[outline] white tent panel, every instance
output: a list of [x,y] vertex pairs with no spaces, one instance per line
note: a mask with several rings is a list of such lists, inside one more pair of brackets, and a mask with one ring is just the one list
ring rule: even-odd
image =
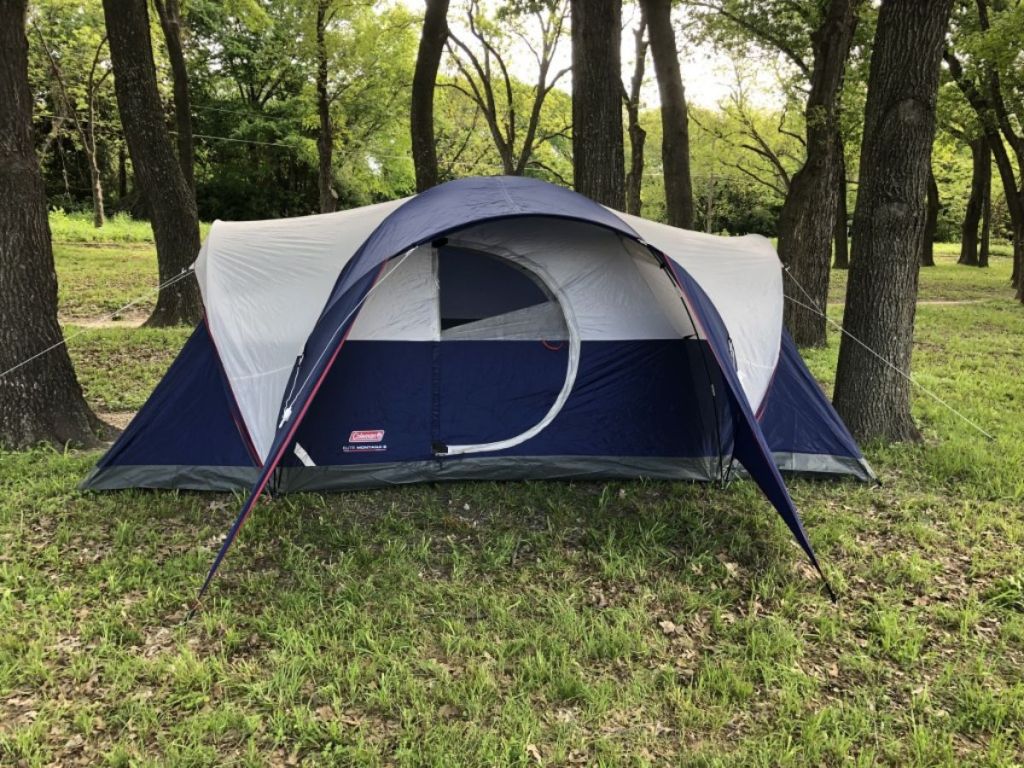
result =
[[406,200],[398,200],[338,213],[277,220],[214,223],[195,265],[210,330],[241,414],[261,459],[265,459],[275,433],[277,418],[289,376],[341,270],[381,221]]
[[438,310],[438,284],[435,276],[434,251],[428,244],[390,262],[361,307],[349,336],[351,340],[430,341],[440,337],[440,322]]
[[783,288],[781,264],[771,242],[762,236],[723,237],[684,230],[615,211],[629,225],[647,242],[667,255],[686,270],[704,290],[716,307],[732,339],[740,381],[753,409],[759,408],[767,392],[779,358],[783,323]]

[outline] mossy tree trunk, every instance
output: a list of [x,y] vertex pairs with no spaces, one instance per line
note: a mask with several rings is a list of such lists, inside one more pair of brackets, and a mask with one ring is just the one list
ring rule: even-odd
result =
[[621,0],[571,0],[571,11],[573,86],[572,97],[574,186],[578,192],[602,204],[622,211],[625,206],[625,175],[621,88]]
[[[28,80],[28,47],[25,34],[26,0],[1,0],[0,5],[0,202],[0,378],[0,447],[19,448],[43,442],[93,445],[98,423],[85,402],[66,348],[61,344],[62,332],[57,319],[57,286],[43,179],[33,145],[32,128],[33,99]],[[25,365],[20,364],[52,346],[50,350]]]
[[845,67],[856,26],[859,0],[831,0],[822,23],[812,35],[813,59],[810,75],[810,89],[805,108],[807,159],[793,177],[780,215],[778,249],[780,258],[787,268],[786,293],[798,298],[803,306],[790,301],[785,304],[785,324],[799,346],[823,346],[826,342],[826,310],[833,241],[836,225],[840,180],[842,144],[839,140],[839,103]]
[[853,338],[844,335],[840,346],[834,402],[838,412],[858,440],[911,440],[920,438],[910,413],[910,366],[918,283],[921,239],[925,229],[927,189],[930,169],[941,55],[953,0],[887,0],[881,5],[870,65],[861,156],[860,182],[854,216],[853,244],[844,318],[845,327]]
[[[175,155],[168,131],[164,123],[163,109],[158,90],[150,33],[150,26],[146,0],[104,0],[103,4],[115,81],[115,89],[120,117],[138,185],[149,208],[157,251],[160,283],[164,285],[178,276],[191,265],[198,253],[200,244],[197,211],[194,197]],[[201,316],[201,302],[195,278],[189,277],[160,289],[155,309],[146,324],[150,326],[166,326],[180,324],[195,324]]]

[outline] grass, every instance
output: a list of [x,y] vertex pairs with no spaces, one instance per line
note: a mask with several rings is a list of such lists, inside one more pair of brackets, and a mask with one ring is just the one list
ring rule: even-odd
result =
[[[50,213],[50,225],[54,242],[54,253],[59,275],[59,302],[61,319],[65,322],[88,321],[92,324],[122,323],[136,325],[149,316],[155,304],[158,279],[152,231],[149,222],[134,220],[123,213],[110,216],[102,228],[94,227],[90,213],[69,213],[58,210]],[[200,223],[201,236],[205,238],[209,230],[209,224]],[[128,309],[118,312],[130,303]]]
[[[38,450],[0,455],[0,706],[0,765],[595,765],[618,766],[1020,765],[1024,760],[1024,437],[1024,311],[1008,299],[1009,260],[997,257],[988,271],[955,266],[943,248],[937,267],[921,273],[925,301],[972,300],[969,304],[921,304],[914,363],[917,378],[997,436],[990,444],[939,404],[918,394],[913,405],[927,441],[914,446],[865,446],[884,486],[794,481],[790,487],[841,601],[831,605],[785,529],[752,485],[736,482],[727,489],[674,483],[458,483],[329,495],[298,495],[262,502],[231,553],[201,613],[188,625],[180,622],[241,499],[232,495],[132,492],[82,495],[74,489],[98,453]],[[138,408],[186,336],[183,330],[85,328],[70,346],[87,396],[101,411]],[[83,320],[111,294],[128,291],[146,256],[117,257],[135,244],[104,250],[57,249],[65,318]],[[833,334],[830,347],[806,356],[819,379],[830,385],[839,341]]]
[[[947,243],[937,243],[934,250],[937,266],[923,269],[920,284],[919,301],[926,302],[938,301],[943,302],[981,301],[1004,298],[1011,301],[1014,293],[1006,277],[1007,271],[1012,269],[1012,247],[1007,243],[993,242],[991,252],[991,269],[978,269],[965,280],[964,270],[968,268],[955,265],[960,249],[959,244]],[[833,270],[830,285],[830,302],[842,303],[846,287],[847,271]]]
[[[69,212],[59,209],[50,212],[49,217],[51,232],[55,242],[64,243],[87,243],[110,245],[153,243],[152,229],[148,221],[134,219],[124,213],[115,214],[107,217],[104,226],[98,229],[94,226],[91,212]],[[204,239],[209,230],[209,223],[200,223],[200,234]]]

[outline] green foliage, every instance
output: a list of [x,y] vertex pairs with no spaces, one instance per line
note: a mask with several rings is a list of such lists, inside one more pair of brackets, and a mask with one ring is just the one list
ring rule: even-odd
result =
[[[749,149],[758,143],[749,135],[752,129],[764,140],[791,174],[802,160],[802,148],[794,139],[778,130],[781,125],[791,132],[803,130],[798,124],[792,125],[793,115],[744,104],[739,109],[734,103],[723,109],[711,110],[693,106],[689,108],[691,123],[690,140],[691,166],[695,203],[695,227],[702,231],[737,234],[756,233],[773,236],[784,197],[785,184],[765,158]],[[664,220],[665,215],[660,150],[662,128],[660,114],[653,109],[641,113],[640,123],[647,133],[647,159],[642,194],[644,217]]]
[[[187,20],[193,37],[189,52],[194,91],[196,133],[219,138],[199,139],[197,153],[202,159],[196,182],[201,217],[238,219],[303,214],[317,210],[317,117],[313,85],[315,69],[315,3],[229,4],[197,1],[189,4]],[[408,91],[417,34],[409,13],[400,5],[333,3],[325,37],[328,52],[329,92],[335,135],[335,171],[340,207],[351,207],[407,194],[414,184],[408,153]]]
[[[101,0],[47,0],[32,4],[27,25],[29,44],[29,81],[37,100],[37,123],[40,142],[40,158],[49,197],[66,207],[89,207],[91,185],[89,170],[79,126],[87,131],[92,125],[98,135],[98,163],[107,178],[113,177],[118,150],[124,145],[120,136]],[[90,124],[90,103],[95,112]]]

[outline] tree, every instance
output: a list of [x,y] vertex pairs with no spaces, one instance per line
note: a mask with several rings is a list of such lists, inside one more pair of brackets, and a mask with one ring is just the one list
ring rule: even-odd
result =
[[787,292],[805,297],[802,303],[813,309],[790,304],[785,307],[785,322],[797,343],[803,346],[822,346],[825,342],[827,296],[833,239],[837,236],[845,251],[845,224],[840,232],[839,219],[845,221],[845,194],[840,194],[839,186],[844,177],[841,105],[844,77],[864,0],[687,0],[698,12],[697,19],[707,36],[730,47],[736,55],[744,55],[752,42],[777,53],[795,72],[787,86],[791,100],[803,102],[806,159],[788,186],[778,228],[780,257],[787,266]]
[[434,133],[434,92],[438,69],[448,35],[447,14],[450,0],[426,0],[426,9],[413,78],[410,117],[412,152],[415,167],[417,191],[422,191],[438,184],[438,164]]
[[201,302],[194,277],[166,284],[189,267],[197,255],[200,244],[197,211],[194,197],[174,156],[171,141],[163,119],[163,110],[157,87],[146,0],[104,0],[103,4],[113,66],[118,107],[136,178],[149,207],[157,251],[159,276],[162,287],[153,313],[146,323],[152,327],[182,323],[195,324],[201,316]]
[[[188,0],[189,45],[186,50],[197,140],[203,150],[197,154],[197,195],[200,217],[245,219],[307,214],[321,209],[321,186],[340,209],[405,196],[416,188],[410,146],[409,97],[419,31],[415,18],[402,3],[332,2],[321,22],[323,45],[317,52],[317,2],[223,3],[210,0]],[[320,124],[325,100],[317,92],[318,58],[326,57],[326,125]],[[330,140],[330,163],[322,150],[327,136]]]
[[838,412],[858,440],[911,440],[920,437],[910,415],[909,380],[921,239],[925,225],[925,204],[934,135],[940,59],[953,0],[884,0],[881,6],[871,58],[861,154],[860,182],[854,217],[854,238],[844,318],[847,334],[841,341],[834,400]]
[[619,210],[625,208],[624,147],[622,120],[620,39],[621,35],[621,0],[571,0],[573,90],[572,95],[574,184],[576,190],[598,202]]
[[[454,32],[449,32],[448,52],[461,78],[444,82],[445,86],[457,90],[474,103],[485,120],[501,161],[503,174],[522,176],[531,160],[536,147],[554,136],[538,132],[545,99],[570,68],[551,73],[551,69],[563,31],[567,10],[564,0],[536,4],[528,9],[506,8],[493,20],[483,14],[478,0],[470,0],[466,6],[467,29],[475,44],[471,45]],[[509,66],[511,52],[504,41],[514,37],[531,53],[537,68],[536,80],[526,101],[521,98]],[[535,42],[520,22],[524,14],[530,16],[539,33],[539,42]]]
[[316,93],[319,130],[317,143],[319,164],[318,173],[318,184],[321,214],[335,211],[337,206],[337,194],[333,188],[333,128],[330,111],[330,96],[328,90],[328,67],[329,63],[326,40],[326,30],[333,14],[333,0],[317,0],[315,31],[316,51]]
[[1012,281],[1019,301],[1024,302],[1024,132],[1021,128],[1021,119],[1024,115],[1024,79],[1020,77],[1019,53],[1024,40],[1024,6],[1019,3],[990,3],[986,0],[976,0],[974,12],[966,7],[957,18],[957,44],[967,56],[966,64],[951,46],[944,54],[952,78],[976,113],[999,173],[1010,218],[1013,244],[1014,262]]
[[[102,33],[100,21],[90,7],[77,10],[60,5],[46,9],[37,15],[33,25],[40,48],[45,56],[48,69],[55,85],[55,109],[71,118],[88,166],[94,225],[99,228],[105,224],[105,201],[98,138],[98,107],[103,87],[112,71],[105,55],[107,36]],[[53,117],[54,132],[59,132],[61,118]],[[85,71],[84,79],[79,73]],[[62,62],[70,63],[66,68]]]
[[642,188],[644,168],[644,154],[646,138],[646,132],[640,123],[640,99],[644,76],[648,44],[646,37],[646,19],[641,7],[640,18],[634,32],[634,67],[628,91],[623,87],[623,97],[627,115],[627,123],[630,142],[630,163],[625,182],[626,186],[626,212],[635,215],[640,215],[642,210]]
[[194,168],[194,156],[190,93],[188,73],[183,49],[182,20],[178,0],[153,0],[165,41],[172,76],[176,134],[179,163],[186,182],[191,190],[195,189]]
[[934,267],[934,244],[940,207],[939,192],[937,183],[931,167],[929,167],[927,188],[925,225],[921,240],[920,257],[920,265],[926,267]]
[[837,193],[837,201],[833,240],[834,244],[833,269],[845,270],[849,268],[848,217],[848,200],[846,163],[840,137],[840,146],[837,154],[838,170]]
[[[969,141],[972,157],[972,167],[971,190],[962,225],[961,250],[958,263],[970,266],[987,266],[988,246],[988,222],[991,216],[990,196],[991,182],[991,153],[986,136],[982,135]],[[984,220],[986,225],[982,227],[982,241],[979,249],[979,226]]]
[[856,25],[859,0],[830,0],[826,13],[812,35],[813,62],[810,69],[810,90],[805,104],[806,158],[803,166],[794,176],[780,216],[778,248],[780,258],[787,268],[787,291],[802,295],[806,290],[812,310],[790,303],[785,306],[785,322],[797,344],[803,346],[823,346],[826,341],[826,321],[825,317],[832,252],[831,245],[835,233],[842,165],[842,145],[839,139],[839,99],[845,67]]
[[711,128],[719,132],[719,136],[733,144],[740,150],[735,159],[722,157],[722,162],[772,191],[782,202],[788,196],[794,175],[805,151],[805,142],[791,123],[790,113],[786,107],[777,113],[755,107],[750,104],[744,73],[737,67],[736,84],[727,99],[719,103],[720,111],[724,119],[719,126]]
[[3,0],[0,4],[0,201],[0,326],[0,445],[17,449],[41,442],[95,444],[94,428],[99,425],[86,404],[65,347],[57,317],[57,286],[43,181],[32,138],[33,99],[28,80],[28,44],[25,34],[26,0]]
[[978,267],[987,268],[989,264],[991,233],[992,212],[991,195],[991,168],[989,163],[987,170],[988,183],[984,185],[982,196],[982,227],[981,231],[977,265]]
[[671,21],[672,0],[640,0],[649,29],[650,46],[660,95],[662,124],[662,154],[667,220],[670,225],[685,228],[693,228],[694,204],[690,169],[689,120],[674,31]]

